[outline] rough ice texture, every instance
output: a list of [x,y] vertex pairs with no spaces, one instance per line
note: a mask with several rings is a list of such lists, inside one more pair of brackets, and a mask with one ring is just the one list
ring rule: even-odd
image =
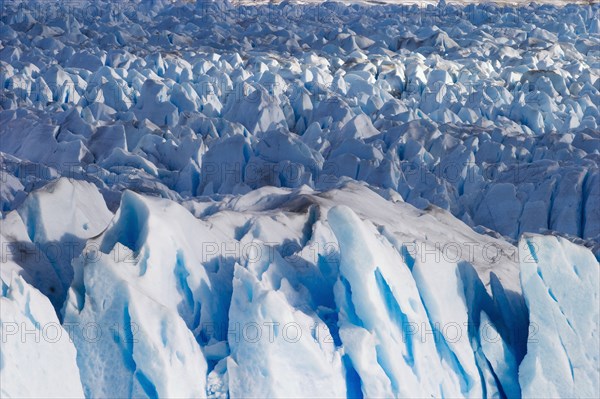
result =
[[[82,253],[72,261],[73,277],[67,299],[59,314],[64,326],[71,328],[72,341],[62,347],[50,345],[52,361],[70,355],[73,375],[86,396],[181,396],[332,397],[497,396],[534,396],[540,382],[551,396],[595,394],[596,361],[594,357],[598,263],[589,250],[553,236],[525,238],[526,248],[540,248],[524,258],[536,259],[533,265],[521,259],[520,272],[517,248],[502,240],[478,234],[443,210],[421,211],[406,203],[388,201],[363,185],[350,182],[336,189],[318,193],[305,187],[297,190],[265,188],[212,205],[193,201],[182,203],[125,192],[118,210],[101,234],[88,240]],[[3,334],[15,315],[4,302],[15,301],[15,286],[34,292],[45,307],[43,314],[60,324],[46,298],[14,273],[29,273],[15,264],[12,283],[3,272]],[[493,265],[463,250],[451,254],[439,249],[462,241],[499,249],[501,256]],[[18,343],[3,356],[2,378],[29,361],[24,347]],[[4,387],[7,396],[28,392],[18,382]],[[527,341],[527,318],[538,334]],[[61,191],[42,191],[46,195],[60,199]],[[573,384],[557,383],[570,375],[573,369]],[[21,303],[22,314],[27,317],[28,303]],[[581,298],[566,296],[576,288]],[[552,285],[572,279],[567,287]],[[103,210],[103,201],[89,205]],[[45,222],[44,211],[36,217]],[[42,327],[50,320],[40,319]]]
[[73,3],[48,4],[47,12],[4,1],[0,22],[0,173],[1,315],[0,388],[2,397],[509,397],[599,397],[598,294],[600,220],[599,133],[597,48],[600,43],[599,5],[556,6],[441,5],[434,7],[298,2],[247,6],[227,2],[137,1],[67,10]]
[[521,281],[524,296],[529,310],[532,333],[528,341],[528,351],[519,369],[519,380],[522,386],[524,397],[596,397],[600,389],[600,372],[598,365],[600,361],[599,318],[598,302],[600,298],[600,282],[599,265],[590,252],[561,238],[549,236],[527,236],[522,238],[527,250],[523,252],[520,260],[521,266]]
[[79,370],[76,361],[76,350],[67,331],[62,327],[47,297],[31,286],[20,276],[14,273],[9,281],[2,278],[2,295],[0,299],[0,315],[2,326],[2,349],[0,353],[0,376],[1,380],[0,395],[7,398],[16,397],[81,398],[83,393]]
[[[2,211],[13,210],[30,190],[61,174],[89,180],[102,188],[112,210],[118,206],[118,195],[125,187],[174,199],[213,194],[236,194],[267,185],[322,188],[344,176],[397,192],[408,202],[422,209],[433,203],[474,227],[487,228],[516,240],[524,232],[556,231],[597,245],[600,229],[598,154],[600,150],[598,72],[593,68],[598,44],[598,6],[553,6],[443,5],[421,9],[415,6],[327,3],[244,6],[221,2],[156,2],[152,5],[137,1],[103,11],[97,21],[85,10],[62,10],[60,5],[48,5],[49,18],[27,7],[5,5],[0,82],[3,86],[0,151],[7,166],[2,198]],[[66,12],[68,19],[54,17]]]

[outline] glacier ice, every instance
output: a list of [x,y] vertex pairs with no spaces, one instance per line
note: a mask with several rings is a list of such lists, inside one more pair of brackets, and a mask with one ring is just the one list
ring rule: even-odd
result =
[[2,276],[2,295],[0,299],[0,311],[2,326],[2,349],[0,353],[0,375],[2,379],[0,390],[1,397],[16,397],[82,398],[84,394],[76,361],[76,350],[71,340],[69,332],[62,326],[53,310],[48,298],[29,284],[19,274],[13,273],[9,280]]
[[526,235],[521,239],[527,250],[521,253],[520,259],[523,294],[530,312],[530,321],[534,327],[534,332],[528,340],[528,351],[519,368],[519,379],[525,396],[572,397],[594,397],[599,390],[600,372],[597,367],[599,359],[598,322],[600,316],[598,309],[600,278],[598,270],[599,264],[591,253],[559,237]]
[[[90,172],[105,183],[107,190],[118,192],[127,186],[173,198],[214,193],[238,193],[267,184],[295,187],[305,184],[318,188],[330,180],[346,176],[398,191],[407,201],[420,208],[434,203],[475,227],[480,225],[515,239],[523,232],[559,231],[590,240],[597,240],[598,206],[585,206],[590,198],[597,202],[598,110],[598,74],[594,71],[595,6],[542,7],[533,5],[516,7],[447,5],[419,10],[416,6],[316,4],[244,5],[202,1],[178,4],[157,3],[152,18],[133,12],[133,3],[114,10],[112,29],[87,31],[103,48],[93,48],[80,29],[90,16],[75,9],[70,24],[58,18],[35,19],[37,13],[22,6],[18,13],[8,13],[3,25],[8,31],[2,59],[4,91],[2,152],[19,157],[6,168],[10,175],[19,175],[24,160],[51,167],[54,173],[71,176]],[[263,133],[271,134],[278,129],[294,144],[287,154],[306,152],[301,140],[313,153],[301,162],[281,163],[264,155]],[[213,153],[225,137],[241,134],[247,138],[244,158],[233,161]],[[57,48],[44,46],[29,54],[17,50],[30,42],[32,31],[61,45]],[[164,19],[189,31],[172,30],[170,38],[150,33]],[[230,43],[225,40],[224,31],[239,20],[249,21],[242,33],[228,31]],[[501,195],[509,217],[506,221],[491,204]],[[175,163],[169,153],[194,151],[199,147],[198,154]],[[539,204],[540,198],[566,196],[567,202]],[[198,183],[199,175],[217,173],[214,184]],[[381,153],[372,158],[359,149],[364,143]],[[23,113],[20,104],[33,109],[52,102],[50,109]],[[173,51],[136,55],[137,46],[151,52],[164,47]],[[157,134],[139,141],[146,125]],[[36,173],[32,180],[51,181],[47,174]],[[249,23],[257,18],[279,27]],[[48,10],[59,14],[61,5],[48,6]],[[536,57],[525,51],[528,47],[540,50]],[[537,170],[546,170],[546,178],[537,179]],[[575,193],[567,192],[574,182],[579,188]],[[132,172],[149,172],[133,179]],[[236,180],[223,186],[223,177]],[[14,193],[31,191],[27,185]],[[278,51],[291,57],[273,57]],[[193,44],[204,50],[190,51]],[[367,22],[383,20],[381,26]],[[121,27],[135,27],[131,33]],[[515,34],[504,36],[508,28]]]
[[[66,306],[64,324],[74,327],[73,341],[77,352],[77,364],[82,375],[81,380],[86,396],[119,397],[205,397],[206,373],[206,361],[198,344],[183,318],[128,281],[127,269],[132,267],[127,261],[130,251],[118,243],[110,254],[124,253],[125,259],[112,259],[108,256],[92,264],[86,263],[83,267],[81,279],[73,290],[73,298],[69,298]],[[89,253],[85,256],[96,256]]]
[[600,132],[598,54],[599,4],[458,3],[418,4],[390,1],[156,1],[0,2],[0,334],[0,397],[599,397],[599,384]]
[[[260,259],[258,264],[249,264],[245,267],[235,264],[231,304],[229,311],[228,343],[231,353],[227,360],[227,373],[229,381],[229,395],[236,397],[248,396],[257,397],[345,397],[347,393],[345,374],[340,353],[336,348],[326,324],[313,312],[308,313],[297,307],[302,291],[294,288],[278,269],[279,260],[274,257],[273,262],[266,264],[270,259]],[[258,242],[253,242],[259,252],[268,250]],[[252,260],[257,254],[250,254]]]
[[16,210],[0,221],[2,227],[1,242],[3,252],[2,259],[3,264],[2,275],[7,281],[11,280],[9,269],[24,273],[25,280],[32,284],[48,297],[58,311],[61,307],[73,278],[73,269],[70,261],[79,255],[86,245],[86,241],[101,232],[112,218],[112,213],[107,209],[103,199],[95,186],[87,182],[60,178],[29,194]]
[[[210,396],[251,394],[257,396],[409,396],[428,394],[436,396],[519,396],[521,386],[526,394],[535,380],[525,377],[528,364],[541,362],[547,354],[527,341],[528,317],[542,335],[542,320],[533,317],[552,297],[527,283],[528,266],[517,262],[518,248],[504,240],[477,233],[442,209],[419,210],[402,201],[388,201],[365,185],[349,182],[335,189],[321,192],[304,187],[295,190],[267,187],[217,202],[185,201],[180,205],[168,199],[153,198],[125,191],[116,214],[99,235],[89,238],[81,253],[72,262],[74,276],[64,306],[59,311],[63,326],[72,333],[71,355],[75,356],[85,396]],[[599,265],[589,250],[560,238],[560,243],[535,241],[553,261],[555,250],[592,275]],[[448,248],[459,242],[486,245],[502,254],[491,266],[484,252]],[[593,359],[581,364],[583,376],[594,377]],[[12,284],[3,276],[3,295],[11,297]],[[60,200],[62,191],[41,189],[43,194]],[[57,319],[46,298],[38,293],[49,314]],[[3,316],[3,337],[10,333],[7,316]],[[583,295],[594,294],[595,281],[589,279],[590,290],[582,290]],[[99,201],[90,205],[101,213],[105,202]],[[577,305],[567,301],[566,305],[577,315]],[[582,322],[582,326],[593,327],[593,317]],[[15,210],[6,216],[19,217]]]

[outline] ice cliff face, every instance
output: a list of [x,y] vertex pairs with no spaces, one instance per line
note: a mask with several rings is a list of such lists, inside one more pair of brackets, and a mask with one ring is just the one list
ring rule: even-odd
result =
[[128,188],[177,200],[201,195],[242,193],[267,185],[323,189],[344,176],[398,192],[408,202],[424,210],[430,203],[447,210],[468,224],[490,229],[515,240],[524,232],[556,231],[595,242],[600,232],[598,158],[598,75],[595,67],[598,42],[597,6],[540,6],[518,7],[445,5],[438,7],[344,5],[340,3],[241,6],[218,1],[117,3],[23,6],[7,4],[2,21],[2,142],[5,184],[1,211],[13,210],[30,190],[60,175],[91,180],[100,187],[114,211],[121,191]]
[[[53,394],[44,387],[57,370],[71,383],[56,387],[56,396],[120,397],[237,396],[275,397],[318,396],[414,397],[426,395],[459,397],[536,396],[542,389],[551,396],[592,396],[597,390],[598,263],[589,250],[553,236],[524,236],[517,247],[503,240],[479,234],[441,209],[419,210],[406,203],[388,201],[363,184],[349,183],[322,193],[303,187],[297,190],[264,188],[217,203],[192,201],[182,203],[125,192],[116,214],[100,234],[88,239],[72,263],[73,278],[64,304],[55,317],[44,280],[36,278],[39,264],[28,259],[30,241],[3,236],[11,257],[2,269],[2,316],[3,330],[2,377],[13,381],[2,388],[6,396]],[[97,188],[62,178],[55,185],[64,189],[34,191],[30,197],[50,197],[56,207],[34,215],[38,226],[53,218],[76,190],[87,190],[86,197],[93,198]],[[89,224],[106,209],[100,200],[69,224],[56,225],[57,234]],[[34,360],[37,366],[29,370],[37,384],[19,385],[18,367]],[[21,212],[11,212],[14,227],[23,222]],[[52,367],[61,358],[72,369]]]
[[86,4],[4,4],[0,24],[0,180],[1,307],[0,396],[5,397],[579,397],[600,397],[599,288],[598,240],[600,236],[599,134],[597,48],[600,43],[597,5],[503,7],[496,5],[428,7],[326,3],[241,6],[227,2],[150,2]]
[[[594,397],[599,390],[598,366],[600,351],[598,336],[598,314],[591,318],[586,309],[595,309],[598,305],[600,280],[597,264],[590,253],[560,238],[550,237],[543,238],[526,236],[522,240],[528,249],[522,253],[521,281],[525,299],[530,310],[530,321],[549,333],[528,342],[528,353],[520,367],[520,377],[524,395],[534,396],[544,391],[548,396],[573,397]],[[543,362],[537,356],[540,351],[544,351]]]

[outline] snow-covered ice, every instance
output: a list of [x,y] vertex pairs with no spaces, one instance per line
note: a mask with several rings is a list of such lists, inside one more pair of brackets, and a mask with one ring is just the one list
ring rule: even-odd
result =
[[178,0],[78,2],[10,1],[0,3],[0,266],[1,298],[0,397],[498,397],[600,397],[600,171],[600,72],[600,7],[598,3],[560,4],[441,2],[196,1]]

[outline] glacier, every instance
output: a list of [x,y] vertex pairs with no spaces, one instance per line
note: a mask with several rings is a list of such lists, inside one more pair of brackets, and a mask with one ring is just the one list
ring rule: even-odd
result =
[[169,397],[347,398],[378,397],[600,398],[600,142],[599,3],[558,4],[382,1],[378,2],[152,0],[52,2],[22,0],[1,2],[0,37],[0,397],[107,398]]

